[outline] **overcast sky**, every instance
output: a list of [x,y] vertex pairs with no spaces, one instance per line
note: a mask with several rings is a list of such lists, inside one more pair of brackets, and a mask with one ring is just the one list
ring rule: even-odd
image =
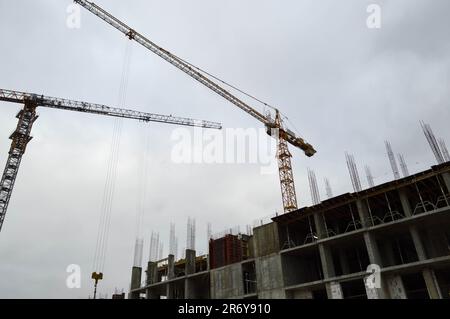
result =
[[[306,140],[316,147],[317,155],[309,159],[300,151],[291,147],[298,200],[302,207],[311,203],[306,172],[307,167],[314,169],[318,178],[321,195],[325,199],[324,176],[329,178],[335,195],[352,191],[344,155],[347,150],[355,155],[363,186],[367,187],[363,166],[371,166],[377,184],[393,179],[383,142],[389,138],[396,153],[404,153],[411,172],[422,171],[435,163],[419,125],[419,119],[430,123],[437,135],[450,143],[450,133],[448,129],[450,92],[449,0],[344,1],[324,0],[247,1],[175,0],[168,1],[138,0],[96,0],[100,5],[163,47],[279,107]],[[92,293],[91,271],[114,120],[110,118],[39,108],[40,116],[33,129],[33,138],[24,156],[0,239],[0,298],[85,298]],[[159,231],[164,240],[167,254],[170,221],[176,223],[180,249],[185,246],[186,222],[189,215],[197,219],[197,249],[204,252],[206,248],[206,223],[211,221],[214,233],[238,225],[252,224],[254,220],[282,210],[278,174],[262,175],[257,164],[176,164],[171,161],[173,126],[155,123],[149,125],[126,120],[123,128],[105,276],[98,291],[111,295],[115,287],[128,290],[136,235],[135,224],[139,187],[139,166],[146,134],[150,139],[147,199],[143,226],[145,237],[144,260],[148,258],[150,231]],[[0,87],[116,106],[126,45],[125,37],[97,17],[82,9],[80,30],[66,27],[68,0],[0,0]],[[133,43],[126,108],[222,122],[225,128],[262,128],[260,123],[143,48]],[[0,164],[3,169],[20,105],[0,102]],[[69,263],[81,265],[83,280],[81,289],[67,289],[65,282]],[[378,2],[382,9],[381,29],[367,29],[367,5]]]

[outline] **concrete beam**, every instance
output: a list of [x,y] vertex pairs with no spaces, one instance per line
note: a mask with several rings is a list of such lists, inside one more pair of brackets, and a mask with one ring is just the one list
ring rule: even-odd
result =
[[422,273],[427,289],[430,299],[441,299],[443,298],[436,278],[435,275],[434,270],[430,269],[423,269]]

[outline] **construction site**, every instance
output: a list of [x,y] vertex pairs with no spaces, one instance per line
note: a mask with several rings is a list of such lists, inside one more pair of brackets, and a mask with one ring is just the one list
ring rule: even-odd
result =
[[[375,165],[389,171],[389,177],[374,176],[371,165],[364,165],[366,182],[362,183],[357,162],[352,152],[345,152],[345,161],[327,158],[333,170],[349,170],[345,180],[338,182],[352,188],[351,192],[335,192],[328,177],[323,177],[326,199],[321,194],[316,175],[317,169],[306,168],[309,194],[311,205],[298,201],[294,177],[292,148],[313,160],[319,150],[305,140],[281,109],[270,104],[168,51],[105,9],[90,1],[75,0],[74,5],[87,14],[101,27],[108,27],[112,34],[123,37],[127,43],[120,85],[118,107],[10,89],[0,89],[0,101],[20,105],[15,129],[9,137],[11,141],[0,183],[0,231],[7,225],[8,207],[13,202],[16,182],[28,146],[32,141],[32,128],[39,117],[37,110],[43,108],[115,119],[108,160],[104,164],[106,175],[102,197],[98,196],[100,203],[100,215],[92,270],[89,274],[93,294],[87,298],[104,299],[98,289],[109,274],[105,271],[117,175],[122,121],[167,124],[204,130],[219,131],[224,127],[222,123],[172,115],[140,111],[126,107],[126,93],[133,44],[184,74],[234,107],[239,114],[243,112],[264,129],[264,137],[275,142],[274,160],[281,198],[281,211],[263,211],[260,216],[266,216],[242,227],[238,226],[213,234],[211,223],[207,224],[206,242],[197,240],[196,217],[188,217],[185,244],[180,244],[174,221],[170,223],[169,243],[160,234],[161,224],[154,225],[147,249],[144,240],[149,230],[144,225],[147,201],[150,140],[147,135],[140,165],[136,209],[136,233],[131,272],[123,275],[131,285],[112,294],[112,299],[390,299],[450,299],[450,155],[444,138],[436,135],[428,122],[415,117],[416,126],[408,129],[420,133],[422,139],[412,141],[422,147],[434,162],[426,164],[428,169],[411,169],[403,153],[396,153],[388,138],[384,137],[383,160]],[[177,219],[175,210],[173,216],[163,216],[164,219]],[[210,194],[199,194],[202,201]],[[237,214],[246,215],[244,209]],[[172,194],[171,201],[179,195]],[[259,108],[246,101],[253,101]],[[207,247],[203,252],[198,246]]]
[[[450,299],[450,194],[450,161],[433,167],[426,171],[367,189],[330,198],[310,207],[301,208],[272,218],[272,222],[253,228],[252,235],[229,232],[221,237],[209,239],[209,255],[197,256],[195,249],[186,249],[185,258],[176,260],[172,254],[162,260],[149,261],[145,267],[136,266],[132,268],[130,298],[219,299],[231,298],[248,299],[271,299],[275,298],[304,299]],[[379,288],[367,285],[368,265],[379,265],[377,271],[381,283]]]

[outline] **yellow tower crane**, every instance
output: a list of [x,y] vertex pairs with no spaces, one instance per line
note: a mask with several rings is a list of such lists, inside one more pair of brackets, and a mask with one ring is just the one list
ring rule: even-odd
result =
[[219,80],[210,74],[169,52],[151,41],[91,1],[83,0],[74,0],[74,2],[80,5],[112,26],[124,34],[131,40],[133,40],[168,62],[244,111],[263,123],[266,127],[269,135],[277,139],[277,155],[282,196],[284,212],[289,212],[298,208],[291,161],[292,156],[288,147],[288,143],[304,151],[305,155],[309,157],[313,156],[316,152],[312,145],[307,143],[290,130],[284,127],[282,119],[279,110],[274,107],[275,116],[265,116],[249,105],[222,87],[213,80]]

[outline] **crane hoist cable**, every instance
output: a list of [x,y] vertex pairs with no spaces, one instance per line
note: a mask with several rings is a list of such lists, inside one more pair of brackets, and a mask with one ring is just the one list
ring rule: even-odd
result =
[[148,127],[144,127],[145,132],[143,140],[142,154],[139,162],[138,173],[138,186],[136,212],[136,238],[143,238],[143,231],[142,227],[144,220],[145,207],[146,201],[146,197],[148,185],[148,176],[149,162],[148,158],[150,143],[150,130]]
[[[120,147],[120,142],[123,123],[123,119],[117,118],[114,123],[111,146],[107,166],[107,173],[103,193],[101,208],[101,215],[98,229],[96,246],[95,250],[92,275],[91,277],[94,281],[94,300],[96,297],[98,281],[103,279],[103,275],[107,253],[108,244],[111,225],[112,208],[115,192],[117,176]],[[122,72],[119,89],[118,104],[120,108],[125,104],[128,85],[132,48],[132,43],[127,41],[124,57]]]
[[197,66],[177,56],[172,53],[172,55],[176,57],[180,60],[188,65],[194,69],[218,81],[232,89],[254,100],[271,109],[276,111],[277,109],[276,107],[266,102],[247,92],[228,82]]

